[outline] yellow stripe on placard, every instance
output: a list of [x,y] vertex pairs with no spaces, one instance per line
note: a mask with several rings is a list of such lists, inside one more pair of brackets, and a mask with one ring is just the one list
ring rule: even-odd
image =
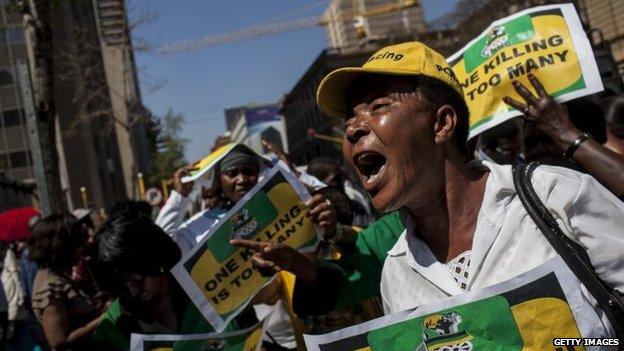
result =
[[[565,301],[555,298],[537,298],[512,306],[511,309],[524,344],[523,351],[530,351],[553,350],[553,338],[557,337],[564,338],[577,338],[581,337],[573,315],[569,306]],[[585,350],[584,346],[575,346],[573,350]]]

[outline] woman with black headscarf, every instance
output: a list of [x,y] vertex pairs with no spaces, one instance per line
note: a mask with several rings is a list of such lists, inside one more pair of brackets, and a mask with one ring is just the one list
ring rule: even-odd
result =
[[[182,213],[186,203],[183,199],[190,193],[192,184],[182,184],[180,178],[188,173],[190,167],[184,168],[174,176],[174,192],[159,214],[156,223],[165,229],[179,246],[184,254],[192,249],[208,233],[206,229],[216,225],[221,218],[257,184],[266,168],[265,161],[250,149],[242,145],[238,145],[225,156],[217,165],[214,170],[212,188],[218,192],[223,200],[220,206],[199,213],[181,225],[182,219]],[[266,302],[268,305],[275,306],[280,310],[273,314],[272,320],[266,325],[265,331],[270,340],[266,341],[263,346],[266,350],[288,350],[296,347],[295,334],[291,324],[296,322],[291,320],[282,302],[274,300],[280,292],[279,286],[281,277],[260,292],[252,302],[253,304]],[[307,204],[313,222],[327,233],[335,233],[337,226],[336,213],[332,203],[322,193],[314,195]],[[297,175],[304,185],[315,190],[325,185],[317,179],[304,173]],[[287,161],[286,155],[278,150],[281,159]],[[292,166],[287,164],[294,171]]]
[[[182,224],[184,211],[188,202],[187,198],[192,188],[192,183],[181,183],[180,179],[190,171],[190,167],[183,168],[174,175],[174,190],[167,202],[160,212],[155,222],[168,233],[181,249],[183,255],[192,249],[208,233],[205,229],[213,226],[248,192],[257,184],[266,168],[265,160],[250,149],[242,145],[238,145],[227,154],[216,166],[213,172],[212,188],[219,193],[222,200],[220,206],[200,212]],[[308,206],[314,222],[321,228],[327,232],[333,233],[336,229],[336,216],[331,202],[322,195],[317,193],[309,202]],[[315,178],[305,174],[299,174],[299,179],[307,186],[316,190],[324,185]]]

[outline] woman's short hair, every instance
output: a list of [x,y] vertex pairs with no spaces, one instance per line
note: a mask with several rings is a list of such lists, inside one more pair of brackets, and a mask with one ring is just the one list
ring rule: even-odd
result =
[[110,220],[104,225],[96,237],[97,265],[105,266],[117,272],[133,273],[148,276],[165,275],[181,259],[181,251],[177,245],[161,228],[148,218],[142,216],[136,217],[126,217],[122,216]]
[[72,266],[76,263],[76,251],[86,243],[88,236],[87,230],[78,221],[75,217],[68,213],[63,214],[55,214],[47,217],[40,220],[33,226],[31,235],[28,241],[29,258],[36,263],[39,267],[48,268],[59,271],[66,269]]
[[454,110],[457,116],[457,120],[453,136],[455,142],[461,153],[468,157],[468,151],[467,144],[469,132],[469,122],[470,113],[466,102],[464,98],[458,91],[442,80],[426,75],[416,75],[418,76],[409,77],[414,89],[420,93],[430,105],[433,112],[437,111],[442,105],[450,105]]

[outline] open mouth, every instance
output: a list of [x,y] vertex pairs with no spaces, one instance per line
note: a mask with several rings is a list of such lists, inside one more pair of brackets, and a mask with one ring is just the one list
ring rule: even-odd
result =
[[354,158],[354,163],[362,177],[362,180],[367,190],[382,176],[386,168],[386,157],[379,153],[372,151],[367,151],[359,154]]

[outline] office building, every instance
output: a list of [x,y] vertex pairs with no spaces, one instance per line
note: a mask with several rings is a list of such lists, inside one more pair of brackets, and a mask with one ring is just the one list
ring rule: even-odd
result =
[[[324,13],[324,18],[327,22],[326,31],[329,47],[334,49],[358,47],[364,43],[396,37],[413,37],[426,29],[422,7],[419,0],[413,1],[413,6],[405,6],[406,1],[400,0],[333,0]],[[396,6],[404,6],[406,7],[395,10],[390,10]]]
[[[58,2],[52,9],[50,18],[54,43],[54,100],[57,112],[56,145],[42,145],[42,147],[57,147],[61,181],[68,209],[85,206],[82,189],[86,190],[87,206],[107,207],[120,200],[139,197],[134,175],[150,170],[149,148],[143,122],[144,108],[141,101],[125,15],[124,3],[120,0],[96,0],[75,2]],[[34,170],[17,73],[17,60],[28,60],[28,48],[21,22],[21,15],[15,12],[16,8],[7,4],[0,6],[1,24],[5,29],[0,30],[0,170],[8,182],[34,183]]]

